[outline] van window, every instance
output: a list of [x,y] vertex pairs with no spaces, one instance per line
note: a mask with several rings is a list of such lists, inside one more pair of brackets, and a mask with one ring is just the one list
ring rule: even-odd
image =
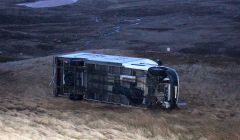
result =
[[111,74],[120,75],[120,67],[113,66],[109,66],[109,73]]
[[132,70],[128,68],[122,68],[121,70],[121,74],[124,75],[131,75],[132,74]]
[[106,73],[108,69],[108,66],[104,65],[96,65],[96,70],[100,72]]

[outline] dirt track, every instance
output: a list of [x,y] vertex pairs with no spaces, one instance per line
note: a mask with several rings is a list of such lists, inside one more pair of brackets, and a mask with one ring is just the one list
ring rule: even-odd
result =
[[132,51],[108,50],[97,50],[93,52],[112,54],[122,54],[131,56],[160,57],[169,66],[176,68],[180,75],[181,81],[181,98],[188,102],[187,108],[168,112],[156,109],[150,110],[144,109],[128,108],[103,104],[73,101],[63,98],[56,98],[51,95],[51,88],[48,86],[51,79],[52,56],[14,62],[2,63],[0,67],[0,139],[65,139],[164,139],[181,139],[183,140],[190,139],[194,140],[199,139],[203,140],[207,139],[212,140],[220,139],[227,140],[235,140],[240,139],[240,101],[239,88],[240,71],[239,62],[234,62],[226,58],[220,61],[227,64],[223,66],[216,63],[208,63],[216,58],[210,58],[199,57],[193,62],[193,58],[189,59],[178,56],[178,54],[170,55],[155,53],[136,53]]

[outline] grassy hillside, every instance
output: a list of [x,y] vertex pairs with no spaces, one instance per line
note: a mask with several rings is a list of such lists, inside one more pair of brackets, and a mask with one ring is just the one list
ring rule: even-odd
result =
[[239,43],[240,28],[240,2],[236,0],[212,0],[191,1],[183,0],[179,1],[147,0],[81,0],[75,4],[52,8],[34,9],[15,5],[26,0],[9,0],[0,2],[0,43],[1,59],[7,59],[2,61],[7,61],[9,55],[17,59],[22,59],[78,50],[95,49],[103,48],[106,49],[128,49],[135,50],[142,49],[165,52],[168,47],[173,51],[184,53],[207,55],[225,55],[233,57],[240,57]]
[[132,51],[108,50],[94,50],[93,52],[109,54],[114,54],[132,56],[144,56],[149,58],[157,56],[164,60],[166,65],[176,68],[180,76],[180,97],[188,102],[187,108],[177,110],[167,111],[156,109],[149,109],[129,108],[110,105],[106,104],[92,103],[84,101],[72,101],[66,98],[57,97],[53,97],[51,93],[52,90],[48,83],[51,81],[52,63],[52,56],[14,62],[0,64],[0,105],[0,139],[64,139],[127,139],[150,139],[163,140],[167,139],[176,140],[214,140],[219,139],[226,140],[230,139],[234,140],[239,139],[239,135],[240,129],[239,125],[240,119],[239,86],[240,72],[239,62],[233,62],[227,59],[220,60],[227,65],[224,66],[214,62],[215,58],[207,58],[201,57],[195,59],[200,61],[187,61],[193,60],[192,56],[186,57],[175,55],[167,57],[163,54],[148,52],[136,53]]

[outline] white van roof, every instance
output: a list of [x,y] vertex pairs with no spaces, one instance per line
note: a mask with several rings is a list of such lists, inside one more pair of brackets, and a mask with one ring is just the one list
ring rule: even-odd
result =
[[134,69],[143,70],[147,70],[151,67],[159,66],[158,65],[155,61],[148,59],[144,58],[130,57],[123,56],[111,55],[98,54],[92,53],[73,53],[71,54],[62,55],[59,57],[70,58],[76,58],[83,59],[89,61],[105,62],[110,63],[115,63],[120,64],[124,67]]

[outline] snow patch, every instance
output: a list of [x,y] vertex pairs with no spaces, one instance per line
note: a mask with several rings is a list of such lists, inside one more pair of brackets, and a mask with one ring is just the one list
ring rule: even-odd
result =
[[26,6],[32,8],[45,8],[54,7],[66,5],[75,3],[79,0],[42,0],[34,2],[22,3],[16,5],[22,6]]

